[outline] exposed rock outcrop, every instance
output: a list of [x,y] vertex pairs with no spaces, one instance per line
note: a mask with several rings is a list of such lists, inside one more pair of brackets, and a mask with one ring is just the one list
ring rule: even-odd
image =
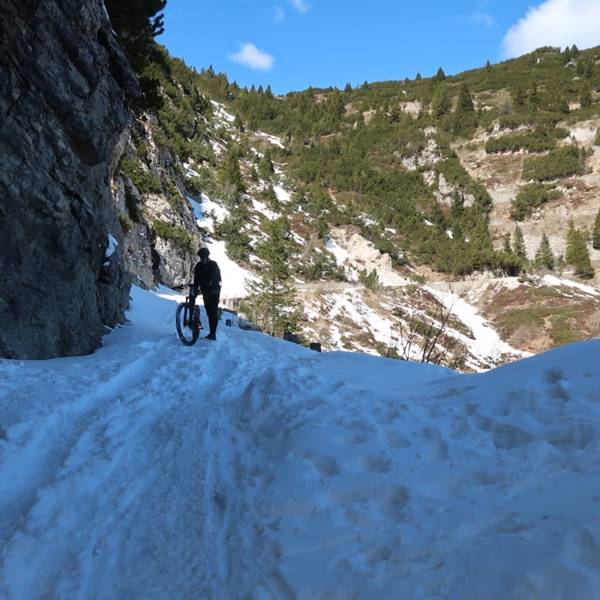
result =
[[128,302],[129,278],[124,269],[122,235],[109,187],[110,171],[116,164],[118,143],[128,123],[127,99],[140,95],[136,78],[116,41],[102,0],[4,0],[0,9],[0,149],[2,160],[0,181],[0,357],[41,358],[89,353],[97,347],[106,327],[121,322]]

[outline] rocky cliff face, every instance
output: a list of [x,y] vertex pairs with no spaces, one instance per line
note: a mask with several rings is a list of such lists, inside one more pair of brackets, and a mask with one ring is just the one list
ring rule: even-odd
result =
[[0,9],[0,153],[2,160],[0,186],[0,357],[40,358],[88,353],[98,346],[105,328],[120,322],[128,302],[129,278],[123,266],[121,232],[108,182],[118,159],[117,147],[128,122],[127,98],[139,95],[137,81],[115,39],[102,0],[5,0]]

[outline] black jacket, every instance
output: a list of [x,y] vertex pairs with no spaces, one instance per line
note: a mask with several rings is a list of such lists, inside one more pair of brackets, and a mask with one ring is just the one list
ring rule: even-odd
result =
[[220,270],[217,263],[214,261],[209,259],[205,266],[201,261],[196,264],[194,271],[194,285],[196,293],[208,294],[213,293],[220,293],[221,287],[221,277]]

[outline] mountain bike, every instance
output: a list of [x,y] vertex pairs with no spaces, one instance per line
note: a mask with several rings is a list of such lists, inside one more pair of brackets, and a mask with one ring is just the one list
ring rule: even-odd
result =
[[189,292],[185,302],[179,303],[176,310],[176,328],[178,336],[182,343],[187,346],[192,346],[198,339],[200,330],[202,327],[200,318],[199,307],[195,305],[195,296],[193,283],[188,283]]

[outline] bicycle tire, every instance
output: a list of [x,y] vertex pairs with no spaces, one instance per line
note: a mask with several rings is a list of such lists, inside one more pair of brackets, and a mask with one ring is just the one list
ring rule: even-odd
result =
[[198,339],[200,328],[199,311],[198,307],[195,307],[188,325],[184,324],[184,317],[185,313],[184,309],[188,303],[179,303],[176,310],[176,328],[179,339],[185,346],[191,346],[195,344]]

